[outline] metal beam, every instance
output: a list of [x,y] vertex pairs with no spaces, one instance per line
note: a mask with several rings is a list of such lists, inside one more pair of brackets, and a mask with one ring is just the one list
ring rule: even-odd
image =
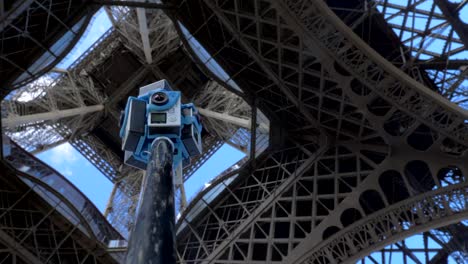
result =
[[299,110],[303,114],[305,119],[318,128],[320,132],[326,135],[326,131],[325,131],[318,127],[318,122],[306,108],[302,102],[287,88],[282,79],[276,74],[273,71],[243,36],[239,30],[234,27],[228,19],[223,13],[219,6],[212,0],[203,0],[206,4],[213,12],[224,26],[255,61],[259,66],[268,76],[281,90],[285,95]]
[[459,14],[459,10],[458,12],[454,7],[453,9],[453,4],[451,4],[446,0],[434,0],[434,2],[440,9],[445,17],[450,23],[453,28],[465,46],[466,47],[468,47],[468,29],[465,25],[460,19],[457,13]]
[[[461,184],[452,185],[416,195],[399,202],[391,205],[347,227],[342,229],[332,237],[320,243],[320,247],[319,245],[311,243],[311,232],[308,236],[301,244],[303,248],[307,247],[306,251],[298,251],[297,248],[290,254],[291,258],[286,259],[283,263],[303,263],[311,262],[315,257],[323,254],[327,251],[337,254],[336,258],[348,263],[354,263],[376,251],[416,234],[458,223],[468,217],[468,204],[461,203],[461,207],[452,209],[449,204],[459,200],[463,201],[467,199],[468,193],[466,193],[467,183],[459,183]],[[339,252],[334,249],[339,242],[335,238],[337,237],[351,248],[354,247],[350,244],[355,242],[352,237],[356,237],[357,232],[367,233],[371,235],[362,238],[360,243],[368,246],[362,247],[357,251],[347,251]],[[396,219],[402,215],[402,211],[408,210],[414,210],[413,213],[424,218],[415,218],[408,221],[394,221],[395,226],[382,224],[387,219]],[[421,212],[427,208],[440,208],[442,209],[431,214],[425,214]],[[376,226],[380,226],[379,231],[380,235],[371,234],[370,230],[374,230]]]
[[206,117],[213,118],[222,121],[230,123],[244,128],[249,129],[251,128],[251,120],[237,117],[226,114],[213,111],[206,109],[201,108],[197,108],[200,114]]
[[292,174],[275,189],[272,191],[268,197],[265,197],[260,205],[254,210],[251,213],[247,218],[242,221],[242,223],[232,230],[228,237],[224,239],[222,243],[216,246],[216,248],[212,251],[210,255],[205,258],[208,262],[213,260],[227,247],[231,244],[235,242],[235,239],[253,223],[255,222],[262,213],[271,206],[271,204],[279,198],[287,189],[305,173],[310,169],[313,164],[328,148],[328,146],[324,144],[324,145],[304,161]]
[[101,111],[104,109],[104,105],[95,105],[93,106],[88,106],[70,109],[64,110],[50,111],[50,112],[35,114],[21,116],[11,117],[6,118],[2,119],[2,127],[8,127],[13,128],[18,126],[36,122],[53,120],[80,115],[84,115],[89,113]]
[[149,34],[147,20],[146,14],[146,10],[143,8],[137,8],[136,10],[139,27],[139,29],[142,41],[144,54],[145,55],[146,63],[151,64],[153,60],[152,59],[152,51],[149,39]]
[[104,214],[104,218],[105,216],[107,218],[109,214],[113,209],[113,203],[117,190],[119,187],[120,182],[116,182],[113,187],[112,191],[109,197]]
[[141,8],[162,9],[176,9],[176,7],[172,5],[163,4],[159,3],[137,2],[138,1],[123,1],[103,0],[91,0],[89,4],[94,4],[108,6],[119,6],[134,7]]
[[396,247],[397,247],[406,255],[411,258],[414,262],[418,264],[422,264],[419,259],[415,256],[411,249],[408,248],[404,243],[400,244],[399,243],[395,243]]
[[452,238],[448,243],[443,243],[445,242],[441,241],[436,237],[433,234],[429,233],[429,237],[434,240],[441,245],[442,245],[442,247],[437,254],[432,257],[428,263],[431,264],[437,264],[446,263],[448,256],[453,252],[449,250],[454,242]]
[[20,256],[29,263],[34,264],[39,264],[44,263],[41,261],[28,250],[21,245],[5,232],[1,230],[0,231],[0,240],[4,243]]
[[28,0],[24,1],[16,1],[13,7],[12,7],[5,13],[0,14],[0,21],[2,21],[2,23],[0,23],[0,31],[4,30],[6,26],[16,18],[28,8],[29,8],[32,3],[35,0]]
[[257,131],[257,109],[258,111],[257,104],[257,99],[254,99],[252,106],[251,114],[250,129],[250,156],[252,159],[252,167],[255,168],[256,166],[256,158],[255,160],[256,155],[256,151]]
[[468,67],[468,60],[466,59],[457,59],[453,60],[443,59],[436,59],[434,60],[422,61],[418,61],[413,64],[413,65],[418,67],[421,69],[427,69],[442,70],[449,69],[458,70],[462,68],[463,67]]

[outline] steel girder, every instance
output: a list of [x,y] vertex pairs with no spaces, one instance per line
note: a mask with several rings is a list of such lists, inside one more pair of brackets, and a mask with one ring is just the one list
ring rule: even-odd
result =
[[[418,264],[423,263],[444,263],[449,255],[459,263],[463,263],[463,252],[457,252],[461,247],[454,242],[458,239],[448,240],[441,240],[439,235],[434,235],[433,231],[429,231],[409,237],[396,243],[373,253],[362,259],[357,263],[391,263],[395,262],[400,263],[407,263],[413,261]],[[449,227],[459,226],[463,224],[456,224],[448,226]]]
[[111,256],[105,253],[104,248],[93,234],[80,212],[76,211],[59,192],[54,191],[46,184],[42,183],[34,178],[20,172],[16,176],[14,170],[3,162],[2,169],[0,200],[1,207],[0,214],[0,241],[10,249],[8,255],[3,255],[2,261],[10,258],[9,254],[17,255],[15,260],[19,263],[59,263],[67,261],[71,263],[117,263]]
[[[388,234],[403,237],[466,218],[466,123],[466,112],[396,68],[374,51],[356,35],[321,1],[206,1],[168,1],[180,7],[173,15],[198,39],[245,92],[255,95],[270,119],[287,116],[281,125],[289,128],[290,148],[294,148],[294,140],[316,138],[317,130],[306,130],[314,126],[304,117],[297,117],[301,110],[287,100],[288,96],[278,86],[278,79],[292,91],[320,126],[333,139],[326,151],[308,150],[318,156],[311,163],[311,167],[284,181],[290,185],[273,185],[267,193],[252,189],[245,194],[241,192],[247,182],[268,186],[269,180],[277,172],[265,171],[262,179],[255,177],[264,165],[260,160],[255,168],[245,167],[234,182],[219,182],[197,197],[179,221],[179,263],[299,263],[306,260],[312,263],[330,263],[351,261],[355,256],[365,257],[365,243],[375,245],[374,251],[394,241]],[[391,208],[397,208],[407,216],[390,217],[385,228],[376,233],[386,235],[360,238],[358,233],[347,238],[348,230],[363,230],[359,223],[372,223],[369,228],[376,229],[379,215],[390,215],[397,212]],[[320,256],[314,259],[314,252],[327,243],[335,243]],[[227,205],[244,205],[242,213],[228,214],[237,211]],[[222,192],[218,199],[210,199],[209,192]]]
[[32,83],[18,90],[7,100],[2,100],[3,117],[9,119],[18,119],[30,116],[42,116],[49,115],[58,117],[47,120],[38,120],[16,126],[5,127],[4,132],[24,148],[34,153],[46,150],[57,145],[68,141],[89,160],[100,165],[96,167],[112,180],[117,173],[116,169],[120,164],[120,159],[111,153],[104,155],[105,151],[98,152],[102,158],[96,159],[95,152],[102,149],[89,149],[89,145],[98,146],[95,139],[84,134],[92,130],[103,116],[105,111],[100,110],[92,113],[76,112],[72,115],[61,117],[59,113],[72,111],[77,108],[85,108],[91,105],[103,105],[105,98],[89,77],[77,74],[76,72],[61,71],[51,73]]
[[[440,94],[463,107],[467,108],[466,68],[468,64],[466,60],[466,53],[468,42],[468,31],[463,24],[461,11],[467,4],[466,0],[455,3],[443,0],[410,1],[399,3],[385,0],[372,2],[375,6],[366,10],[355,10],[355,14],[364,13],[375,19],[380,19],[387,22],[391,33],[395,39],[403,44],[399,50],[394,52],[388,60],[396,64],[402,70],[411,70],[427,76],[433,80],[435,88]],[[371,25],[368,30],[368,34],[375,32],[379,29]]]
[[152,9],[121,7],[115,7],[106,9],[112,19],[115,29],[119,32],[128,48],[138,56],[144,64],[155,64],[169,55],[179,46],[178,36],[169,18],[160,10]]
[[46,0],[31,0],[29,1],[9,1],[3,5],[3,9],[0,15],[2,36],[0,42],[2,47],[0,55],[1,71],[2,98],[14,89],[24,85],[39,77],[51,69],[65,57],[78,41],[84,32],[94,12],[98,8],[85,5],[85,1],[77,0],[52,1]]
[[[289,136],[275,151],[265,154],[255,163],[249,163],[238,171],[218,178],[195,198],[178,222],[179,258],[181,263],[211,262],[222,263],[291,263],[305,261],[320,263],[348,261],[366,255],[366,248],[377,249],[415,232],[442,226],[466,217],[466,112],[449,103],[425,86],[427,80],[410,71],[401,71],[360,39],[322,1],[183,1],[175,15],[214,56],[250,97],[258,99],[258,107],[273,120],[279,120]],[[350,20],[353,28],[364,22],[365,14],[360,19]]]
[[[256,170],[246,177],[243,173],[250,173],[243,169],[235,170],[212,181],[209,187],[203,190],[191,203],[188,209],[182,213],[177,225],[180,240],[178,240],[179,261],[195,262],[210,259],[209,256],[216,255],[227,246],[234,247],[238,250],[242,250],[236,245],[230,243],[238,239],[239,230],[243,229],[257,219],[264,209],[265,205],[281,192],[274,192],[278,188],[283,189],[290,185],[292,180],[310,167],[317,155],[309,155],[297,148],[293,148],[281,152],[270,154],[264,154],[264,162],[258,165]],[[318,148],[312,144],[304,147],[312,152]],[[214,207],[210,204],[214,199],[219,201],[219,206]],[[195,219],[196,213],[204,213],[202,219]],[[230,182],[238,183],[233,186]],[[247,163],[244,168],[249,167]],[[240,247],[244,248],[245,243]]]
[[58,193],[63,203],[72,208],[73,213],[81,215],[85,223],[82,223],[93,236],[92,237],[105,244],[114,239],[120,239],[121,237],[106,220],[90,200],[79,190],[62,175],[23,149],[15,143],[4,140],[4,148],[9,150],[5,152],[5,161],[9,163],[12,167],[24,173],[23,178],[29,180],[33,179],[36,184],[48,185],[48,191],[54,194]]

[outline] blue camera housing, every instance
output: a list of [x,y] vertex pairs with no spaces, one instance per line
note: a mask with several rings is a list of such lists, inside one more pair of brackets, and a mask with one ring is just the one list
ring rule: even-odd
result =
[[125,163],[134,167],[145,170],[148,163],[150,146],[154,140],[159,137],[165,137],[170,139],[174,145],[174,167],[178,167],[181,162],[185,164],[189,163],[190,157],[201,154],[201,137],[202,127],[196,107],[192,103],[186,104],[181,104],[181,93],[178,91],[172,91],[169,84],[164,80],[157,82],[141,88],[139,97],[129,97],[121,121],[120,136],[122,139],[122,148],[125,152]]

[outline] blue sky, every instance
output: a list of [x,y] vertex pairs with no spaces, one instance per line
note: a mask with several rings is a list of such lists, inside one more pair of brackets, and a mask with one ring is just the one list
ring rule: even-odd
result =
[[185,182],[186,195],[188,200],[201,190],[204,186],[204,184],[210,181],[214,177],[218,175],[223,171],[234,164],[241,159],[245,157],[245,154],[225,143],[216,153]]
[[111,191],[113,187],[113,184],[89,162],[73,147],[69,143],[65,143],[47,151],[38,154],[37,157],[57,170],[69,180],[85,194],[97,207],[102,212],[104,211]]
[[59,68],[67,68],[93,44],[109,29],[110,29],[112,25],[109,19],[103,9],[101,8],[94,16],[91,21],[87,28],[82,37],[75,46],[70,52],[56,67]]
[[[61,173],[85,194],[97,207],[102,212],[104,211],[110,194],[114,185],[96,168],[73,147],[68,142],[61,145],[37,155],[37,157],[51,166]],[[195,172],[189,180],[185,183],[187,199],[192,197],[203,188],[204,184],[210,181],[214,177],[244,157],[244,153],[237,150],[226,144],[224,144],[202,167]]]

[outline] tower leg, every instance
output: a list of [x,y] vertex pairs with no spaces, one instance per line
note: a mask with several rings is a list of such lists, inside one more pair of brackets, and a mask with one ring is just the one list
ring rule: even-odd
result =
[[126,260],[126,264],[144,264],[148,263],[157,264],[176,264],[175,231],[175,218],[174,197],[173,174],[173,144],[166,138],[156,138],[151,147],[148,166],[143,188],[143,194],[138,212],[135,226],[130,238]]

